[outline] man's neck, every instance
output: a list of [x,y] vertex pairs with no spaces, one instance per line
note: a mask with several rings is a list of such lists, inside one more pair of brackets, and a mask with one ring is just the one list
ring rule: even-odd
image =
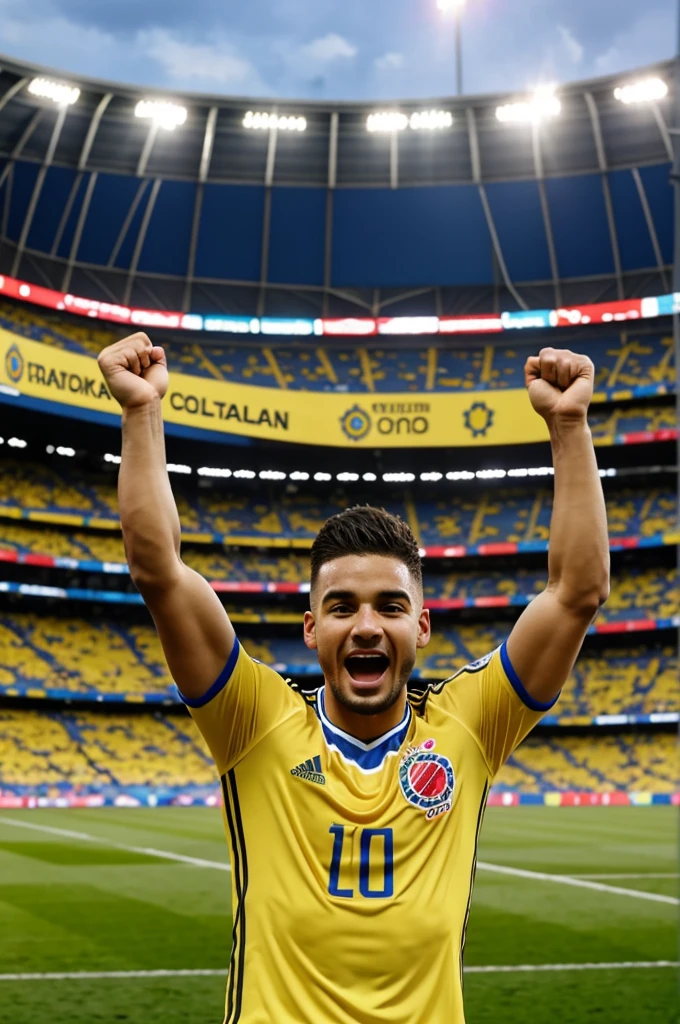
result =
[[337,700],[330,687],[327,684],[324,688],[324,704],[326,715],[331,724],[356,739],[364,743],[369,743],[379,738],[398,726],[403,721],[406,705],[406,692],[405,688],[393,705],[384,711],[371,715],[360,714],[352,711]]

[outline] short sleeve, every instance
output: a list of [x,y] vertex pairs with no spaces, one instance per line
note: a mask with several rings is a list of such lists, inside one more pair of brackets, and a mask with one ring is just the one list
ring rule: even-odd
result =
[[220,775],[231,769],[266,735],[297,709],[293,695],[285,681],[277,672],[250,658],[237,639],[230,656],[221,674],[213,685],[199,701],[182,698],[208,745]]
[[558,699],[547,704],[536,701],[529,695],[512,667],[505,643],[500,648],[464,669],[445,686],[446,700],[444,707],[455,715],[476,738],[492,775],[496,775],[506,760]]

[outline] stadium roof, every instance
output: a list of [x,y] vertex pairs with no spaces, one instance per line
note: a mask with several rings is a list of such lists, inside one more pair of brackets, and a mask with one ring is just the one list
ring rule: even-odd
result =
[[[669,292],[673,237],[672,192],[669,180],[672,63],[558,88],[561,115],[536,122],[499,121],[496,109],[524,97],[479,96],[384,104],[285,102],[188,94],[182,96],[82,78],[69,82],[81,90],[77,103],[62,107],[27,90],[34,77],[64,82],[64,74],[0,57],[0,272],[79,295],[146,307],[255,315],[335,316],[464,313],[497,309],[552,307]],[[626,105],[614,98],[615,87],[651,76],[662,78],[671,90],[666,100]],[[142,99],[170,100],[187,109],[186,122],[169,131],[134,114]],[[248,130],[243,120],[248,111],[306,119],[306,130]],[[378,109],[406,114],[395,131],[368,131],[366,119]],[[423,131],[411,113],[438,110],[453,115],[452,126]]]

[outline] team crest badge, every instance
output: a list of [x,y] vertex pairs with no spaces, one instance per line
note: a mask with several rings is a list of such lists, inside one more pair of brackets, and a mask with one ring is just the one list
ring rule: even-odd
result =
[[419,746],[409,748],[401,760],[399,768],[399,782],[402,793],[408,802],[424,811],[428,820],[437,818],[451,810],[455,781],[453,768],[449,759],[434,752],[435,739],[428,739]]

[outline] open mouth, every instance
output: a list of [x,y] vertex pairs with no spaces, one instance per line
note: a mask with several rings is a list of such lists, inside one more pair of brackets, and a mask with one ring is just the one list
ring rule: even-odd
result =
[[352,680],[358,683],[374,683],[378,682],[389,666],[389,659],[385,654],[355,654],[348,656],[345,660],[345,666]]

